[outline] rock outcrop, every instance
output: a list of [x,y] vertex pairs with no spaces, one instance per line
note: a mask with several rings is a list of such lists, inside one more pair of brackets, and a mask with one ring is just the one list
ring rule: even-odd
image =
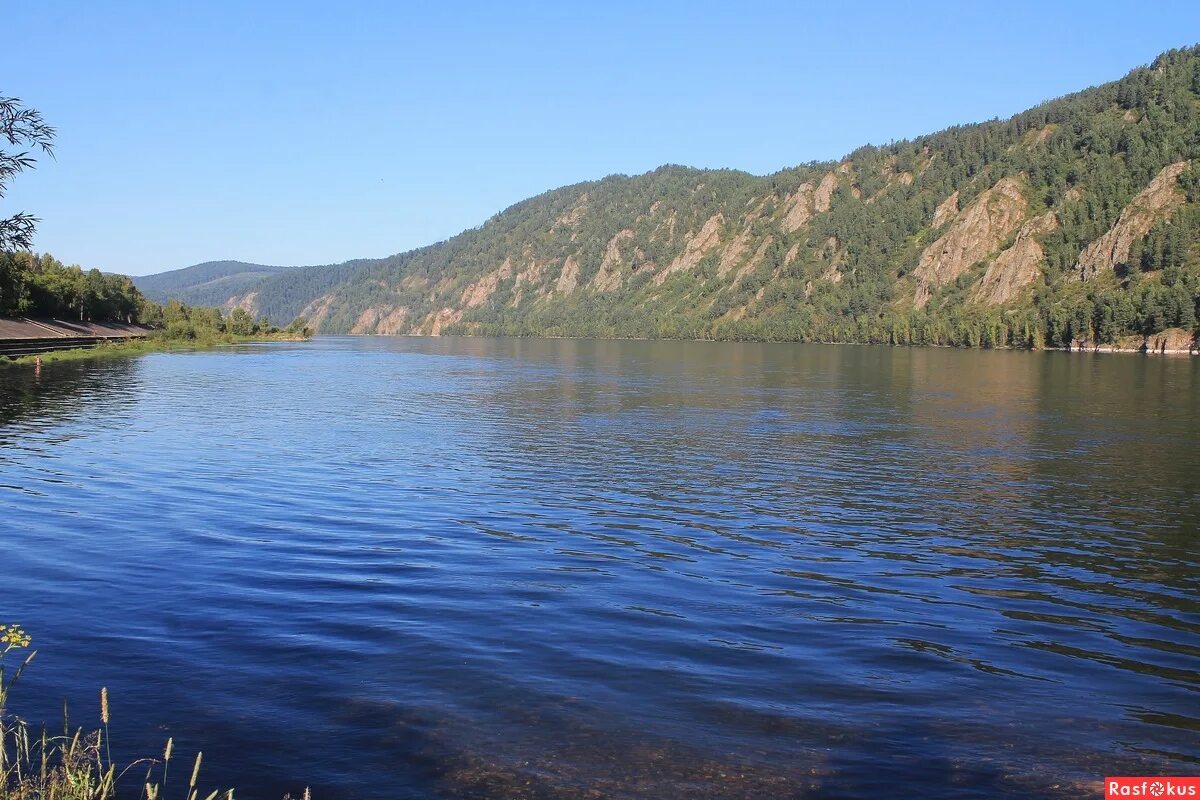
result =
[[469,308],[478,307],[487,301],[495,292],[500,282],[512,276],[513,272],[511,259],[506,259],[495,271],[488,273],[475,282],[469,285],[464,291],[461,298],[462,307]]
[[782,227],[790,233],[798,230],[810,221],[815,214],[826,212],[831,208],[833,194],[838,184],[838,177],[833,171],[824,175],[816,187],[807,182],[801,184],[793,194],[788,197],[785,203],[786,212],[782,221]]
[[724,218],[719,213],[709,218],[704,224],[698,233],[685,237],[686,241],[683,252],[678,255],[668,266],[655,276],[654,283],[660,286],[671,274],[681,271],[694,269],[702,259],[715,249],[719,245],[721,230],[724,224]]
[[816,213],[822,213],[827,211],[831,208],[833,192],[837,188],[838,182],[837,176],[832,172],[825,174],[814,193],[813,200],[813,208]]
[[564,263],[560,274],[555,286],[555,291],[560,294],[570,294],[575,290],[578,284],[579,266],[573,255],[567,257]]
[[1184,353],[1195,352],[1197,347],[1196,336],[1191,332],[1176,328],[1172,328],[1146,337],[1144,350],[1148,353]]
[[335,297],[334,293],[329,293],[316,298],[301,310],[299,316],[303,317],[311,328],[318,330],[330,314]]
[[1006,176],[984,192],[964,210],[950,226],[946,233],[924,250],[914,272],[916,282],[915,307],[924,307],[931,295],[931,287],[944,285],[951,282],[968,269],[995,251],[1018,228],[1025,213],[1026,202],[1022,193],[1020,179]]
[[812,184],[807,182],[800,185],[795,193],[788,197],[786,201],[787,210],[781,223],[783,228],[790,233],[799,230],[813,217],[813,206],[814,188]]
[[989,266],[983,277],[973,290],[970,298],[972,302],[988,305],[1001,305],[1012,301],[1028,286],[1042,276],[1041,266],[1044,259],[1044,252],[1037,238],[1059,227],[1059,221],[1055,212],[1048,212],[1026,222],[1020,229],[1013,244],[1001,252]]
[[600,268],[592,283],[593,288],[597,291],[604,292],[614,291],[620,287],[622,283],[621,267],[623,263],[623,257],[621,251],[621,243],[634,238],[634,232],[630,229],[622,229],[608,243]]
[[1168,217],[1172,211],[1184,203],[1185,197],[1178,184],[1178,179],[1189,163],[1181,161],[1169,165],[1161,170],[1149,184],[1123,210],[1114,226],[1086,247],[1080,255],[1074,271],[1080,280],[1088,281],[1127,262],[1134,244],[1147,235],[1155,224]]
[[960,193],[957,189],[941,203],[936,208],[932,223],[932,227],[936,229],[942,227],[954,218],[959,212],[959,201]]

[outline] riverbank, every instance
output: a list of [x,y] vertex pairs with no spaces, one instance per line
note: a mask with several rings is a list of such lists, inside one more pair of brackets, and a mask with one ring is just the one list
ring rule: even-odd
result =
[[296,342],[309,340],[309,336],[285,333],[242,336],[224,334],[211,338],[185,339],[169,338],[159,332],[141,338],[117,341],[101,341],[91,346],[14,357],[0,356],[0,367],[8,366],[12,367],[42,364],[100,358],[129,356],[156,352],[207,349],[230,345],[272,342]]
[[1164,338],[1170,331],[1150,336],[1129,336],[1116,343],[1100,344],[1078,341],[1067,347],[1042,346],[1038,347],[1008,345],[989,347],[926,343],[848,341],[813,339],[797,339],[676,338],[668,337],[658,338],[627,336],[568,336],[564,335],[440,334],[398,333],[394,334],[352,333],[328,334],[342,336],[368,338],[374,337],[383,338],[496,338],[592,341],[643,342],[663,341],[762,344],[796,344],[834,346],[890,347],[985,351],[1061,352],[1141,355],[1200,356],[1200,343],[1185,331],[1177,330],[1184,337]]
[[156,333],[155,327],[127,322],[112,322],[70,321],[52,318],[0,317],[0,357],[17,358],[24,356],[39,356],[58,351],[94,348],[104,343],[125,342],[146,338]]

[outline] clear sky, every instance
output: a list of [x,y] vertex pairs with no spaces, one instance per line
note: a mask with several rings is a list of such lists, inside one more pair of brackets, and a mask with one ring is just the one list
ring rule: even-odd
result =
[[1200,2],[827,3],[775,2],[485,2],[203,2],[7,0],[2,9],[6,40],[0,52],[0,94],[19,96],[59,129],[57,157],[13,182],[0,214],[26,210],[42,217],[36,246],[70,263],[139,275],[223,258],[293,266],[386,255],[449,237],[522,199],[554,187],[616,173],[638,174],[664,163],[737,168],[762,174],[810,160],[835,158],[855,148],[1017,112],[1046,99],[1114,79],[1167,49],[1200,42]]

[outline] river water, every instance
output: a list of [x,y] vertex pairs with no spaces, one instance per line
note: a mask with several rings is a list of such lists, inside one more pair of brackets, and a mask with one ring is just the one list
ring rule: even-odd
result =
[[112,696],[114,756],[155,755],[172,735],[181,774],[203,748],[202,788],[237,785],[239,797],[272,800],[310,785],[317,800],[416,798],[1096,797],[1105,774],[1196,774],[1200,751],[1200,362],[1186,358],[734,343],[325,337],[310,341],[0,370],[0,556],[4,619],[23,623],[40,653],[11,699],[23,717],[57,721],[66,697],[74,723],[96,725],[99,686]]

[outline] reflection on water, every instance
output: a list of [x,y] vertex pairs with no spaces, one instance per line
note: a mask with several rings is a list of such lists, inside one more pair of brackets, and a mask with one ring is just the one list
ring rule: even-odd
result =
[[95,686],[109,685],[125,752],[153,752],[169,733],[183,749],[204,747],[211,779],[240,786],[239,796],[272,798],[312,783],[319,798],[474,797],[871,797],[900,788],[921,797],[1052,797],[1091,794],[1104,774],[1192,773],[1200,759],[1200,593],[1200,369],[1194,361],[1132,357],[786,345],[458,339],[322,339],[309,343],[43,367],[0,374],[0,514],[9,579],[5,613],[35,632],[42,654],[17,703],[24,714],[54,720],[59,697],[89,709]]

